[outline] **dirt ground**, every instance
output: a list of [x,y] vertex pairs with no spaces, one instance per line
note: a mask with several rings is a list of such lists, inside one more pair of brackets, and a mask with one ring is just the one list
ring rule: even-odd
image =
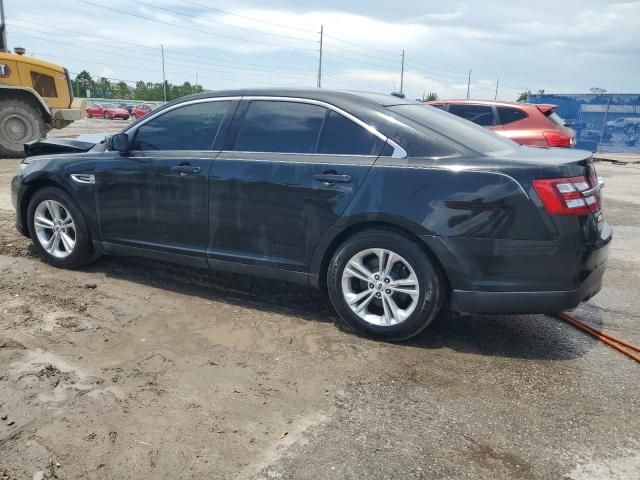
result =
[[[18,161],[0,159],[0,479],[58,478],[63,479],[249,479],[390,478],[459,479],[639,479],[640,475],[640,365],[556,319],[543,316],[459,316],[433,326],[417,339],[399,345],[372,341],[337,330],[331,323],[335,313],[321,293],[286,284],[137,259],[104,257],[88,268],[69,272],[47,266],[36,258],[28,240],[16,233],[8,186]],[[598,164],[599,173],[605,177],[605,213],[615,232],[605,289],[573,314],[624,339],[640,344],[640,165]],[[124,122],[85,120],[65,130],[64,134],[120,128]]]

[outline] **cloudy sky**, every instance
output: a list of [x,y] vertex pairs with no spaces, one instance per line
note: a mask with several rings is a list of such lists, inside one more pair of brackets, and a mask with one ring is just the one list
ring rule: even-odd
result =
[[441,98],[465,97],[468,74],[471,70],[470,94],[474,98],[493,98],[499,78],[498,98],[512,100],[525,88],[559,93],[584,92],[595,86],[614,92],[638,92],[640,88],[640,1],[579,0],[460,0],[347,0],[276,0],[270,1],[244,0],[5,0],[9,45],[26,47],[29,54],[64,65],[74,74],[86,68],[92,75],[134,81],[139,79],[158,82],[162,79],[160,44],[164,45],[166,77],[171,83],[198,82],[208,89],[270,86],[309,87],[316,86],[320,25],[324,26],[322,87],[387,92],[400,89],[401,53],[405,51],[404,91],[413,98],[434,90]]

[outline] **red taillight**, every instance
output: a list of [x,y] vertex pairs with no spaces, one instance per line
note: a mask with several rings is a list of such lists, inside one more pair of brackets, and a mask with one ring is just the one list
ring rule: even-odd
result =
[[550,147],[572,147],[572,137],[557,131],[543,131],[542,134]]
[[596,179],[593,188],[584,176],[575,177],[533,180],[533,187],[538,195],[548,213],[554,215],[573,215],[586,214],[600,210],[600,202],[599,187]]

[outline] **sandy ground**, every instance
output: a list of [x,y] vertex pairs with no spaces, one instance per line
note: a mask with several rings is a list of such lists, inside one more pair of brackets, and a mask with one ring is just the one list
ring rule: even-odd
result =
[[[332,323],[334,313],[324,295],[295,286],[137,259],[105,257],[86,269],[67,271],[51,268],[35,258],[29,241],[16,234],[8,186],[18,160],[1,160],[0,173],[0,479],[58,478],[62,479],[363,478],[486,479],[640,479],[640,365],[557,320],[543,316],[463,316],[435,325],[414,341],[402,344],[387,344],[363,339],[337,330]],[[640,344],[640,207],[640,166],[599,164],[599,172],[606,178],[605,211],[616,232],[604,290],[576,311],[574,315],[619,336]],[[125,122],[87,121],[71,126],[65,133],[119,128]]]

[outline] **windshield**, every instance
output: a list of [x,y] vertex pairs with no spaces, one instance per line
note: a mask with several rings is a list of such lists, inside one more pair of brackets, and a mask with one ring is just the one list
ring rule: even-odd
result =
[[518,145],[511,141],[505,139],[490,131],[471,122],[428,105],[412,104],[406,104],[387,107],[392,111],[448,138],[474,151],[485,154],[512,150]]

